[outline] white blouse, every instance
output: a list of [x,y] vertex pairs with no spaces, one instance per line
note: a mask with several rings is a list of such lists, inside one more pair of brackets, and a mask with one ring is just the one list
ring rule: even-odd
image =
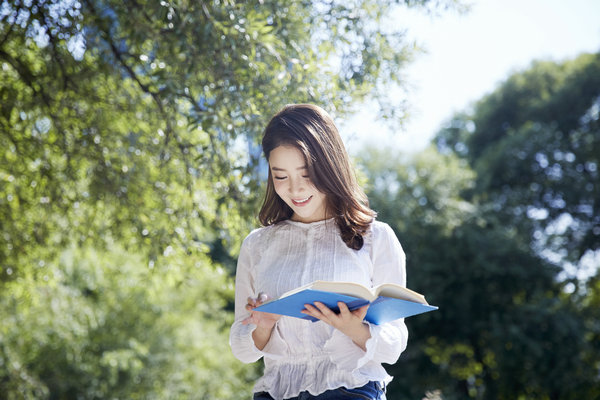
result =
[[252,363],[264,356],[264,374],[255,385],[254,392],[267,392],[277,400],[297,396],[304,390],[314,395],[343,386],[349,388],[360,387],[371,381],[388,382],[392,380],[380,363],[394,364],[407,346],[408,332],[403,319],[377,326],[369,324],[371,336],[364,351],[343,333],[321,321],[315,322],[284,316],[279,319],[265,348],[261,352],[254,344],[252,334],[257,325],[242,325],[241,321],[250,315],[246,307],[248,297],[256,297],[260,291],[275,299],[285,292],[317,280],[357,282],[369,287],[388,282],[406,285],[405,254],[393,231],[387,224],[375,221],[364,238],[364,246],[360,251],[350,249],[342,240],[334,218],[309,224],[289,220],[255,230],[249,234],[242,244],[236,272],[235,319],[230,334],[230,345],[235,356],[244,363]]

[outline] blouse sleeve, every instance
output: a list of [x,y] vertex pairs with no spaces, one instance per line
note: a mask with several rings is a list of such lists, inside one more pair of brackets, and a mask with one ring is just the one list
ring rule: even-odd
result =
[[235,289],[235,301],[234,322],[231,327],[229,343],[233,353],[236,358],[245,363],[252,363],[264,356],[271,358],[280,358],[285,349],[285,344],[281,338],[277,323],[274,328],[270,340],[262,351],[257,348],[252,337],[252,333],[257,327],[253,324],[243,325],[241,321],[250,316],[250,312],[245,309],[248,297],[257,297],[255,286],[253,272],[254,258],[252,242],[252,233],[244,241],[241,247],[237,265]]
[[[369,324],[371,338],[366,341],[366,352],[353,344],[350,339],[336,330],[328,346],[334,362],[349,369],[354,370],[360,368],[370,362],[393,364],[397,361],[400,355],[407,348],[408,331],[403,318],[380,325]],[[393,230],[386,224],[378,223],[378,226],[373,226],[371,256],[373,262],[372,279],[373,286],[385,283],[395,283],[406,287],[406,259],[405,254]]]

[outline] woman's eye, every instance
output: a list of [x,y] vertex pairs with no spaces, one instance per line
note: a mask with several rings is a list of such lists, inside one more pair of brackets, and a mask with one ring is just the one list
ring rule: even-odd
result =
[[278,180],[283,180],[287,178],[285,177],[279,177],[275,176],[274,178]]

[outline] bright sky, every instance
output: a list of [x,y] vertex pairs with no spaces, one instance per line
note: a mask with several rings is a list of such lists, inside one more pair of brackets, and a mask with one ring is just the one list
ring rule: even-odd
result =
[[383,123],[375,121],[370,115],[375,113],[369,108],[346,121],[339,121],[340,129],[350,153],[356,154],[364,143],[372,142],[375,137],[379,146],[391,146],[403,152],[413,152],[423,149],[442,125],[454,112],[466,110],[469,105],[494,89],[513,72],[527,68],[533,60],[540,59],[559,61],[573,58],[583,52],[600,52],[600,0],[471,0],[471,11],[461,15],[454,11],[444,12],[437,16],[428,16],[419,11],[403,10],[397,17],[398,23],[406,27],[408,38],[416,41],[427,52],[416,56],[406,71],[409,84],[408,101],[411,115],[403,132],[391,132]]

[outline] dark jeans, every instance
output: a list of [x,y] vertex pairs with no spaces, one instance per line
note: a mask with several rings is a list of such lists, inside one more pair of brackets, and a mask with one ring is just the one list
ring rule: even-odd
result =
[[[299,396],[285,400],[307,400],[311,399],[320,400],[332,400],[337,399],[342,400],[347,399],[382,400],[386,400],[385,392],[380,383],[372,381],[361,387],[349,389],[343,387],[327,391],[315,396],[305,391],[300,393]],[[253,400],[273,400],[273,398],[266,392],[254,393]]]

